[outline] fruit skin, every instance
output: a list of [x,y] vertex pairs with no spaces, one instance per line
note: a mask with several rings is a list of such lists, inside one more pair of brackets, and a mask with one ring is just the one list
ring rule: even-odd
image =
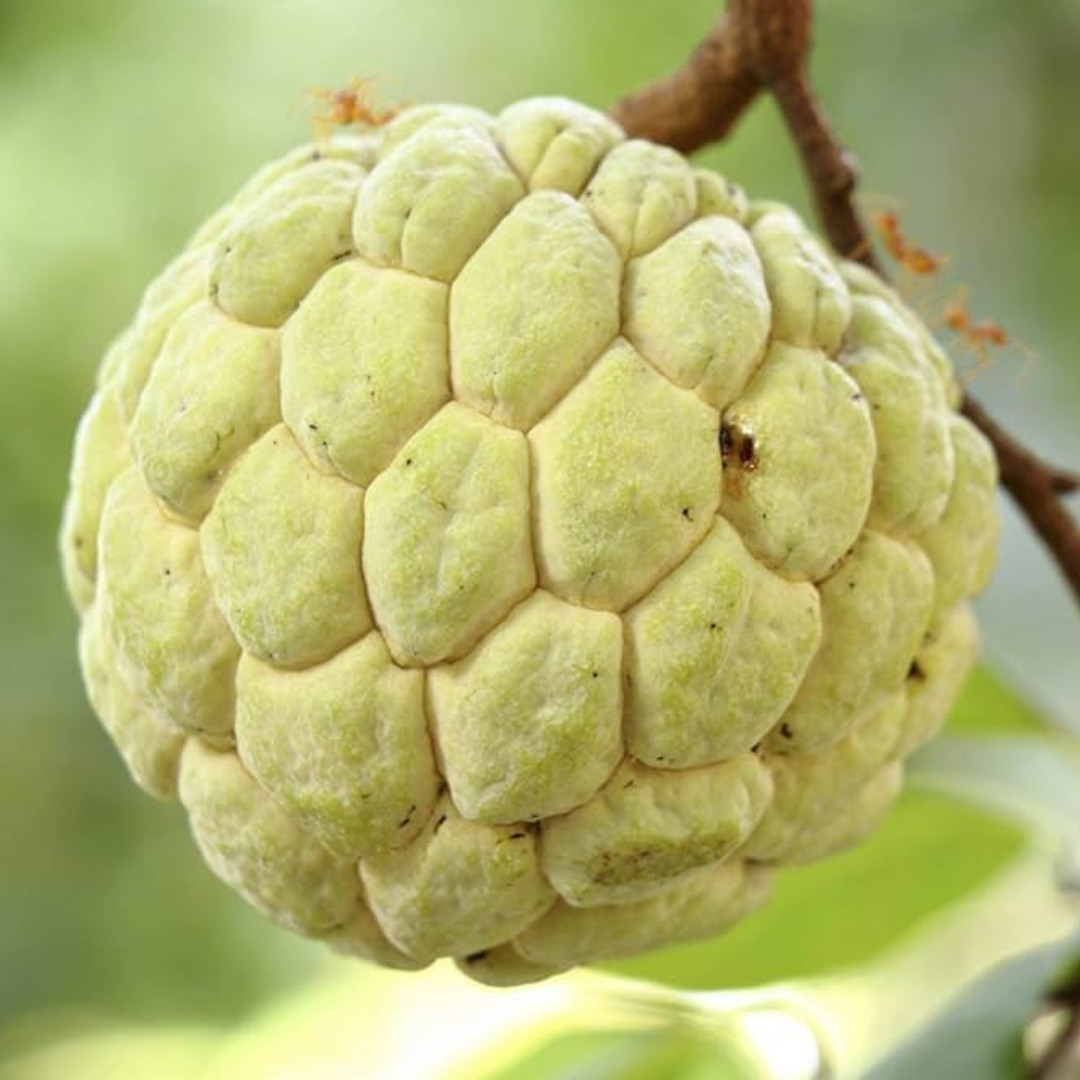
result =
[[960,395],[943,352],[898,296],[862,268],[835,258],[786,206],[750,202],[738,188],[667,149],[627,138],[606,116],[552,97],[515,103],[496,117],[455,105],[413,107],[385,127],[299,149],[260,171],[149,287],[134,319],[108,352],[77,438],[61,538],[64,578],[83,620],[79,652],[89,697],[137,783],[157,798],[180,797],[210,868],[274,921],[347,953],[408,970],[450,955],[469,976],[498,986],[533,981],[585,962],[718,933],[764,903],[777,868],[823,857],[866,836],[901,787],[903,759],[939,728],[978,649],[968,599],[987,583],[998,541],[995,457],[984,439],[956,410]]

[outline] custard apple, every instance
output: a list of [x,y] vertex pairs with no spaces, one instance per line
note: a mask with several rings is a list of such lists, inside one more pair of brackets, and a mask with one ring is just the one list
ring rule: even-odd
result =
[[903,759],[938,729],[976,653],[976,631],[966,600],[986,583],[996,550],[995,461],[987,442],[960,414],[951,366],[927,329],[876,276],[833,255],[785,205],[749,201],[738,187],[667,148],[627,137],[607,116],[565,99],[513,103],[496,117],[462,106],[413,106],[386,126],[305,146],[260,170],[149,287],[132,322],[109,349],[77,439],[61,541],[66,583],[82,617],[80,655],[89,698],[137,782],[157,798],[180,797],[205,862],[248,901],[284,927],[381,964],[418,969],[443,956],[493,985],[532,981],[574,965],[719,933],[765,902],[776,868],[821,858],[864,837],[900,790]]

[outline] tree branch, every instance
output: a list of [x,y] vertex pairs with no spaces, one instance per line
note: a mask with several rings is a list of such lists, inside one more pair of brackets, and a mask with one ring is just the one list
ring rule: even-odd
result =
[[1018,442],[975,401],[968,396],[964,399],[962,411],[987,437],[994,447],[998,459],[1002,484],[1009,492],[1055,559],[1080,604],[1080,529],[1061,501],[1062,496],[1077,491],[1078,478],[1045,464]]
[[1040,1058],[1031,1064],[1027,1074],[1030,1080],[1053,1080],[1054,1076],[1065,1075],[1059,1072],[1072,1057],[1080,1040],[1080,1010],[1073,1006],[1066,1014],[1062,1029],[1055,1037]]
[[[836,137],[815,94],[808,74],[813,0],[730,0],[727,10],[679,70],[621,99],[612,112],[629,135],[647,138],[689,152],[726,135],[759,92],[767,89],[775,98],[799,152],[827,237],[840,255],[860,261],[881,273],[872,244],[860,219],[854,197],[857,175],[854,161]],[[1060,499],[1080,489],[1080,476],[1044,463],[988,415],[970,396],[964,397],[963,412],[990,440],[998,457],[1002,483],[1056,561],[1078,602],[1080,598],[1080,527]]]
[[733,3],[719,19],[682,67],[672,74],[626,96],[612,110],[612,115],[627,132],[687,152],[725,136],[760,91],[762,84],[746,63],[744,3]]
[[1045,996],[1045,1003],[1052,1009],[1059,1009],[1064,1013],[1060,1030],[1033,1060],[1029,1061],[1026,1075],[1029,1080],[1052,1080],[1066,1063],[1073,1056],[1080,1041],[1080,971],[1074,970],[1072,974],[1061,983],[1053,987]]
[[814,195],[818,213],[830,242],[836,251],[845,257],[859,261],[880,273],[881,269],[858,214],[853,197],[857,176],[854,160],[838,143],[803,71],[798,71],[774,84],[772,90],[791,134],[797,146]]

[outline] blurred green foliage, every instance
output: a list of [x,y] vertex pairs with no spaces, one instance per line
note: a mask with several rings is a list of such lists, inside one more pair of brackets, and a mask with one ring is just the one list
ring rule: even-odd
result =
[[913,1076],[931,1080],[935,1077],[1022,1077],[1030,1075],[1025,1066],[1024,1029],[1047,987],[1080,950],[1080,935],[1074,935],[1002,962],[965,990],[946,1010],[868,1072],[865,1080],[910,1080]]
[[908,790],[870,839],[851,851],[809,866],[792,868],[777,876],[774,896],[766,907],[722,936],[705,943],[692,943],[602,965],[610,971],[690,989],[731,988],[804,977],[873,960],[931,913],[977,889],[1007,865],[1023,848],[1023,834],[1014,824],[981,811],[957,799],[917,790]]
[[724,1032],[707,1033],[686,1025],[674,1024],[666,1027],[636,1031],[582,1032],[554,1037],[505,1068],[484,1076],[482,1080],[753,1080],[760,1075],[760,1066],[734,1036],[726,1038]]
[[[54,549],[71,439],[102,350],[134,310],[142,285],[259,163],[309,135],[303,90],[377,72],[391,97],[465,100],[492,108],[528,94],[560,92],[603,106],[627,89],[675,66],[714,18],[717,0],[453,0],[189,0],[1,0],[0,5],[0,875],[0,1023],[44,1007],[73,1007],[88,1022],[96,1016],[230,1022],[315,967],[317,950],[263,925],[203,870],[176,809],[154,806],[131,785],[84,703],[74,659],[75,622],[61,590]],[[814,71],[837,126],[862,160],[865,190],[901,197],[910,235],[952,255],[955,278],[972,286],[976,312],[998,318],[1041,355],[1033,376],[1018,383],[1019,358],[1005,357],[979,391],[1061,457],[1080,462],[1074,285],[1080,278],[1080,148],[1074,110],[1080,95],[1080,12],[1074,0],[943,0],[936,4],[820,0]],[[623,969],[698,986],[724,972],[748,981],[865,958],[936,905],[985,881],[1016,847],[1016,832],[995,817],[920,793],[910,797],[873,846],[784,883],[775,910],[715,946],[632,963]],[[1059,722],[1080,732],[1080,670],[1071,662],[1080,621],[1036,548],[1010,517],[1001,573],[982,610],[995,660],[1052,706]],[[703,156],[754,191],[806,205],[802,181],[772,105],[761,103],[730,143]],[[1040,724],[993,674],[982,674],[957,714],[957,727],[1036,734]],[[833,909],[848,873],[869,889],[903,859],[905,889],[840,933]],[[796,908],[815,913],[800,939],[790,937]],[[906,885],[922,874],[926,892]]]
[[1046,733],[1046,721],[1034,708],[999,676],[985,666],[979,666],[972,672],[949,718],[947,730],[952,735],[971,734],[1036,735]]

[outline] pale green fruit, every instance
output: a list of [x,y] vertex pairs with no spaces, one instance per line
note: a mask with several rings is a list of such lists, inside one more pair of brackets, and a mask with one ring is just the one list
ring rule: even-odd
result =
[[571,101],[535,98],[493,117],[466,107],[414,107],[384,128],[297,150],[260,171],[149,288],[136,316],[108,353],[77,440],[62,538],[64,574],[84,622],[80,655],[90,698],[138,784],[162,799],[178,793],[210,868],[276,922],[351,954],[407,970],[450,956],[471,976],[498,985],[532,981],[585,962],[718,933],[765,902],[774,867],[817,859],[864,837],[900,790],[903,759],[940,726],[977,651],[967,599],[985,585],[996,551],[995,460],[985,440],[956,410],[959,393],[942,352],[897,295],[863,269],[835,258],[788,207],[750,202],[739,188],[668,149],[629,139],[606,116]]

